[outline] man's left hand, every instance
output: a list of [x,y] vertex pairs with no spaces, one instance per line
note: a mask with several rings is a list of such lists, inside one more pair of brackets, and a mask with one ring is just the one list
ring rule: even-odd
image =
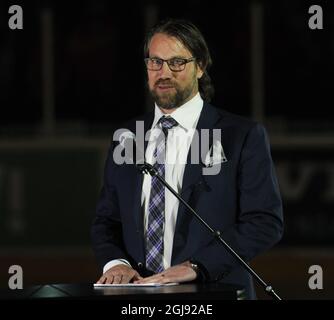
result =
[[133,282],[139,284],[148,283],[159,283],[164,284],[176,282],[179,283],[183,282],[187,282],[195,280],[197,278],[197,274],[191,267],[191,265],[189,261],[187,261],[183,263],[175,266],[173,266],[167,269],[162,272],[149,277],[144,278]]

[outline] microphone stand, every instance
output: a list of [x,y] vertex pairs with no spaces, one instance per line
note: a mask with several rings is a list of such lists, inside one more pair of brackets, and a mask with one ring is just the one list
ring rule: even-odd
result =
[[282,300],[280,296],[273,290],[272,286],[267,284],[243,259],[229,246],[221,236],[220,231],[214,229],[209,225],[197,214],[195,210],[191,208],[189,204],[185,201],[182,198],[165,180],[164,178],[160,176],[155,168],[150,164],[145,162],[143,163],[136,164],[137,168],[143,173],[149,174],[158,178],[159,181],[189,210],[199,221],[203,225],[207,228],[220,243],[222,243],[229,253],[236,258],[239,262],[257,281],[263,288],[265,292],[273,297],[277,300]]

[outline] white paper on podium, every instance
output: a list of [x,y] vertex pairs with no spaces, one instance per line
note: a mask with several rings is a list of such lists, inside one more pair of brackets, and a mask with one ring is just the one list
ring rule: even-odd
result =
[[180,283],[169,283],[165,284],[157,283],[149,283],[137,284],[133,283],[123,284],[100,284],[94,283],[94,287],[96,288],[111,287],[157,287],[168,286],[177,285]]

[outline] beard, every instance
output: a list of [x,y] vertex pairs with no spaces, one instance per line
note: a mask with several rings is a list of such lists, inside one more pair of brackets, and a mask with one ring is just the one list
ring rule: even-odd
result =
[[[194,81],[183,89],[178,85],[174,83],[160,79],[155,84],[154,88],[150,92],[153,99],[159,107],[167,110],[171,109],[175,109],[183,105],[189,98],[194,90],[195,85]],[[161,84],[166,85],[170,85],[175,89],[168,92],[162,93],[158,93],[156,87]]]

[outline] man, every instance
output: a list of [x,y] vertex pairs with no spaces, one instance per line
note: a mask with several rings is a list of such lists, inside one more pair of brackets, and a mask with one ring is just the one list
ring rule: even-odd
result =
[[[155,102],[155,111],[143,117],[145,133],[149,132],[149,141],[145,145],[145,157],[196,212],[216,230],[220,231],[225,241],[247,262],[271,247],[281,239],[283,228],[282,205],[266,132],[262,126],[254,122],[213,107],[208,103],[214,91],[207,71],[212,61],[205,41],[199,30],[191,23],[181,20],[167,20],[154,27],[147,35],[144,51],[150,92]],[[104,183],[92,229],[93,246],[98,261],[104,272],[98,283],[137,283],[156,282],[160,283],[198,281],[219,281],[243,286],[249,298],[256,298],[251,277],[236,260],[187,210],[156,178],[140,174],[133,164],[116,164],[113,157],[117,142],[112,144],[106,164]],[[209,164],[202,161],[191,163],[191,149],[195,128],[198,133],[204,130],[220,129],[220,150],[221,160]],[[214,174],[204,174],[203,168],[214,169],[218,164],[220,169]],[[161,128],[164,134],[152,134],[154,128]],[[135,123],[131,122],[127,128],[135,133]],[[166,163],[157,160],[162,156]],[[175,159],[174,164],[166,160]],[[213,141],[208,149],[212,149]]]

